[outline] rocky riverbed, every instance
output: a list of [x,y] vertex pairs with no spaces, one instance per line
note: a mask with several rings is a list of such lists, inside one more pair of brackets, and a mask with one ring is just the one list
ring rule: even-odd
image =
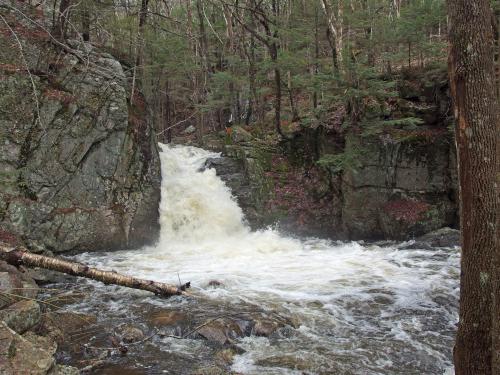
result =
[[[0,261],[0,308],[1,331],[0,350],[4,360],[0,363],[2,374],[60,374],[70,375],[82,373],[103,374],[225,374],[242,373],[291,374],[298,373],[315,374],[345,371],[349,368],[335,348],[326,343],[343,342],[342,335],[358,325],[358,340],[364,341],[363,335],[377,337],[374,325],[370,334],[363,327],[381,314],[388,313],[400,291],[376,288],[382,284],[374,280],[368,291],[369,300],[348,294],[335,302],[346,309],[341,312],[356,317],[349,329],[332,310],[329,324],[321,318],[321,311],[329,311],[328,305],[315,292],[303,301],[291,299],[287,303],[297,304],[295,309],[278,301],[263,302],[241,295],[236,299],[227,297],[235,291],[229,279],[207,279],[195,284],[192,297],[176,297],[165,300],[145,292],[91,282],[48,271],[19,269]],[[449,291],[429,291],[429,303],[435,304],[434,308],[400,306],[401,312],[421,321],[424,336],[417,334],[415,322],[397,329],[410,334],[405,345],[386,338],[385,347],[406,351],[406,345],[423,350],[414,368],[427,368],[428,374],[441,374],[436,363],[426,360],[427,344],[439,353],[439,347],[451,347],[454,331],[444,332],[448,323],[442,313],[457,304],[456,294],[448,295]],[[389,246],[402,253],[406,263],[423,251],[431,269],[447,263],[446,259],[454,254],[453,247],[457,245],[458,231],[443,229],[404,244],[381,243],[372,249]],[[98,264],[108,263],[117,269],[131,253],[107,253],[96,260]],[[327,335],[315,337],[318,342],[308,344],[318,329]],[[427,329],[437,335],[435,339],[425,338]],[[363,365],[359,364],[350,369],[358,374]],[[383,374],[394,373],[389,365]],[[404,353],[396,353],[394,358],[404,358]],[[414,264],[404,266],[409,273]],[[365,373],[380,373],[374,368]],[[307,351],[307,345],[313,345],[312,352]],[[413,365],[407,363],[409,374]]]

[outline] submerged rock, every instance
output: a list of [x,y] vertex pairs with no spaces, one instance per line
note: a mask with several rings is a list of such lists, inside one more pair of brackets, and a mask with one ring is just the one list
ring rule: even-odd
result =
[[314,368],[313,364],[309,362],[305,359],[299,358],[295,356],[289,355],[283,355],[281,356],[275,356],[259,360],[255,363],[259,366],[268,367],[276,367],[285,368],[293,370],[304,371]]
[[224,285],[223,283],[217,280],[210,280],[207,285],[210,287],[215,288],[223,287]]
[[[71,312],[51,312],[44,314],[40,330],[42,334],[51,338],[59,344],[63,343],[72,337],[71,335],[76,332],[88,330],[93,331],[92,326],[96,324],[97,318],[93,315],[83,314]],[[79,340],[75,340],[74,344],[80,349]],[[86,336],[82,335],[80,338],[85,341]]]
[[189,317],[185,313],[178,311],[174,311],[166,310],[164,311],[156,312],[149,318],[149,322],[156,327],[175,326],[187,323],[189,321]]
[[122,327],[121,327],[118,333],[124,343],[129,343],[136,342],[142,340],[145,336],[143,331],[139,328],[135,326],[130,325],[126,325]]
[[223,345],[232,343],[234,339],[238,338],[243,337],[243,333],[240,327],[232,320],[225,318],[220,318],[222,319],[213,320],[205,322],[201,328],[197,330],[197,333],[209,341],[221,345]]
[[254,320],[254,325],[251,333],[257,336],[261,336],[268,337],[278,330],[279,328],[284,327],[284,324],[274,320],[265,318],[258,318]]

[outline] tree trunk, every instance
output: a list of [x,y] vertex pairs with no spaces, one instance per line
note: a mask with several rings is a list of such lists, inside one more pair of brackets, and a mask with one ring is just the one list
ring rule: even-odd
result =
[[500,55],[500,31],[499,27],[500,19],[500,8],[492,15],[492,25],[494,37],[494,55],[495,67],[496,89],[496,93],[498,98],[500,98]]
[[287,85],[289,96],[290,106],[292,114],[292,122],[298,121],[300,119],[298,114],[298,110],[295,102],[291,77],[291,72],[287,70]]
[[90,26],[91,22],[90,5],[86,0],[82,4],[82,14],[81,18],[82,28],[82,38],[85,42],[89,42],[90,40]]
[[46,256],[34,254],[24,250],[16,249],[12,250],[0,245],[0,258],[10,264],[15,266],[24,265],[30,267],[38,267],[64,273],[75,276],[88,278],[108,284],[112,284],[148,291],[166,297],[185,294],[184,290],[189,287],[189,283],[183,285],[178,287],[173,285],[136,278],[119,274],[115,272],[99,270],[76,262],[72,262]]
[[459,375],[495,375],[500,373],[499,362],[499,300],[500,296],[499,281],[500,266],[499,262],[500,252],[497,234],[499,210],[498,195],[499,158],[498,149],[500,133],[498,103],[495,93],[495,82],[490,0],[476,0],[473,7],[469,0],[447,0],[450,25],[450,44],[449,73],[457,123],[456,131],[461,209],[462,249],[461,267],[459,325],[454,351],[455,373]]
[[[199,37],[200,53],[201,71],[201,75],[197,92],[198,92],[198,97],[197,104],[200,105],[204,104],[206,100],[206,90],[209,70],[208,57],[208,39],[205,27],[204,18],[204,13],[202,0],[197,0],[196,5],[197,15],[199,23]],[[198,121],[197,131],[198,141],[203,145],[203,140],[205,117],[203,111],[200,110]]]
[[69,9],[71,4],[71,0],[61,0],[59,7],[57,19],[52,31],[54,38],[60,41],[65,40],[66,26],[69,15]]
[[313,70],[312,74],[314,83],[313,84],[313,96],[312,103],[315,110],[318,106],[318,91],[316,85],[315,79],[319,72],[319,21],[318,8],[316,4],[315,8],[314,21],[314,59]]
[[335,68],[342,65],[343,32],[342,27],[342,19],[343,15],[341,2],[339,2],[338,7],[337,17],[329,4],[328,0],[322,0],[321,3],[328,25],[328,30],[327,34],[329,42],[331,47],[335,49],[334,54],[332,51],[334,67]]
[[[282,96],[281,83],[281,72],[278,63],[278,46],[277,42],[278,38],[278,28],[275,24],[275,29],[271,37],[269,30],[269,26],[268,24],[266,31],[271,42],[269,48],[270,55],[274,65],[275,91],[275,126],[278,133],[284,140],[286,137],[282,131],[281,124],[281,100]],[[273,0],[271,4],[272,8],[273,15],[276,23],[279,14],[278,3],[276,0]]]
[[135,90],[136,86],[136,82],[139,78],[140,81],[143,77],[143,69],[142,69],[144,50],[144,33],[147,17],[149,0],[141,0],[141,7],[139,15],[139,22],[137,42],[137,49],[135,65],[133,70],[132,85],[130,101],[132,105],[133,103]]
[[275,89],[275,98],[274,103],[275,115],[274,120],[277,133],[283,138],[286,138],[282,131],[281,126],[281,99],[282,95],[281,84],[281,73],[278,67],[277,54],[277,48],[274,42],[270,51],[271,57],[275,67],[274,69]]

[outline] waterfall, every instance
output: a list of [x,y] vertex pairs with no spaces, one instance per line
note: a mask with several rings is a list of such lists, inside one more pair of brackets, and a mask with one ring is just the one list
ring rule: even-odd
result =
[[[290,238],[270,228],[252,232],[245,223],[243,213],[228,188],[212,169],[204,169],[205,159],[219,155],[196,147],[161,145],[162,180],[160,212],[161,234],[158,244],[143,249],[99,254],[83,254],[78,257],[87,263],[144,278],[173,283],[191,281],[194,294],[238,312],[238,308],[253,306],[261,310],[297,317],[301,325],[292,335],[273,338],[248,337],[238,342],[247,352],[235,358],[233,370],[246,374],[293,374],[297,372],[257,365],[261,359],[283,357],[283,353],[296,358],[306,358],[313,373],[338,373],[394,375],[404,373],[442,374],[451,364],[451,351],[457,317],[459,267],[459,249],[438,248],[429,250],[408,248],[405,243],[366,244],[361,242],[336,242],[313,238]],[[196,356],[196,345],[182,348],[183,355],[190,350]],[[217,280],[218,289],[209,286],[210,280]],[[125,303],[130,291],[121,291]]]
[[244,217],[241,209],[234,200],[229,189],[216,175],[214,169],[202,169],[207,158],[219,155],[196,147],[161,145],[161,151],[162,178],[160,212],[161,236],[161,242],[166,244],[187,242],[198,243],[207,238],[218,239],[247,233],[248,231],[243,222]]

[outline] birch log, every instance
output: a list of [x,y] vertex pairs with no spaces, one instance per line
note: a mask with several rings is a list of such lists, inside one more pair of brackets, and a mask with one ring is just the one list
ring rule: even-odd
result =
[[181,295],[186,294],[185,289],[189,288],[190,284],[189,282],[180,286],[136,278],[124,275],[111,271],[105,271],[90,267],[84,264],[31,253],[20,248],[10,248],[0,245],[0,258],[10,264],[16,266],[23,265],[31,267],[37,267],[60,272],[71,275],[88,278],[108,284],[112,284],[137,289],[149,291],[161,296],[169,297],[175,295]]

